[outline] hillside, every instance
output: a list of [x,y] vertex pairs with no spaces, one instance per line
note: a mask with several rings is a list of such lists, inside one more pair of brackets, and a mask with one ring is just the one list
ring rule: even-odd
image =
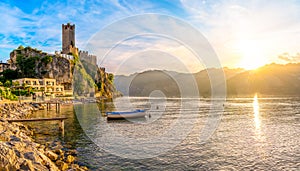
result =
[[[226,78],[227,92],[228,96],[242,96],[257,93],[272,95],[300,95],[300,64],[288,64],[284,65],[274,64],[269,64],[255,70],[250,71],[246,71],[242,69],[232,69],[226,68],[220,69],[212,68],[198,72],[199,73],[189,74],[179,73],[167,71],[160,71],[156,70],[133,74],[129,76],[115,76],[115,87],[126,95],[135,96],[148,96],[153,90],[160,90],[165,93],[166,96],[173,97],[177,97],[181,95],[178,85],[184,84],[187,87],[193,83],[193,79],[196,80],[199,92],[201,96],[210,96],[211,92],[211,80],[215,83],[216,88],[220,86],[218,82],[222,77],[223,72]],[[193,96],[192,91],[187,94]],[[125,89],[129,87],[129,90]]]
[[[11,52],[10,55],[9,63],[13,71],[8,72],[13,73],[14,77],[8,79],[27,78],[52,78],[56,79],[58,84],[64,85],[66,90],[70,90],[73,88],[75,95],[86,95],[89,93],[94,92],[94,89],[96,86],[101,96],[106,97],[113,97],[116,90],[113,84],[113,75],[105,72],[105,69],[99,67],[90,63],[85,59],[80,59],[76,54],[72,55],[65,55],[63,56],[59,54],[52,55],[30,47],[23,47],[21,46]],[[92,90],[88,90],[89,86]]]
[[[120,91],[125,95],[136,96],[149,96],[150,93],[155,90],[159,90],[163,92],[166,96],[171,97],[178,97],[184,94],[184,96],[195,96],[195,88],[199,91],[200,95],[205,96],[209,96],[211,90],[210,83],[210,78],[213,79],[216,86],[220,84],[223,77],[223,71],[229,79],[230,78],[244,70],[238,69],[232,69],[224,68],[223,70],[219,69],[212,68],[208,70],[203,70],[195,74],[179,73],[172,71],[163,71],[157,70],[147,71],[140,73],[136,73],[129,76],[119,75],[115,76],[115,82],[116,88]],[[193,85],[196,83],[195,87]],[[194,87],[194,89],[191,88]]]
[[270,64],[262,67],[256,70],[243,72],[227,80],[228,93],[234,95],[254,93],[257,92],[262,94],[277,95],[300,95],[300,64],[288,64],[284,65],[274,64]]

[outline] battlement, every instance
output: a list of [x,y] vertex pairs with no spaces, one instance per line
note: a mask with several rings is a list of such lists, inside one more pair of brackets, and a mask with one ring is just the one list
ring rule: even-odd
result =
[[79,56],[81,60],[84,60],[94,65],[97,65],[97,57],[95,55],[91,55],[87,52],[89,51],[79,51]]
[[62,29],[66,29],[75,30],[75,24],[71,25],[70,23],[65,24],[67,25],[62,24]]
[[79,53],[78,53],[81,58],[84,58],[90,56],[88,53],[88,51],[84,51],[80,50]]

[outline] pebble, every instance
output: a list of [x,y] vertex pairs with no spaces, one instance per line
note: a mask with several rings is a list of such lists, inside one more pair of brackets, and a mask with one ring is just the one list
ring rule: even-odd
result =
[[66,159],[66,162],[69,163],[73,163],[75,159],[73,156],[69,155],[68,155]]
[[53,152],[49,150],[48,149],[45,153],[47,157],[49,157],[52,161],[56,161],[58,159],[58,155]]
[[[65,158],[63,157],[66,155],[60,142],[56,142],[53,151],[49,148],[50,144],[42,145],[34,142],[30,136],[34,134],[31,128],[20,123],[10,123],[4,120],[9,119],[19,119],[28,117],[31,112],[32,112],[33,108],[30,104],[24,104],[13,103],[9,104],[0,104],[0,166],[0,170],[28,170],[32,171],[37,170],[49,170],[53,171],[66,170],[78,170],[78,168],[88,170],[87,168],[83,168],[74,163],[76,157],[69,155]],[[69,154],[77,154],[76,150]]]

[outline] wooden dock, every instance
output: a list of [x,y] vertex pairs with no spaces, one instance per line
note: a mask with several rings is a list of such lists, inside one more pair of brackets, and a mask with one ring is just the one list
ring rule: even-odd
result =
[[55,106],[55,108],[56,112],[60,113],[61,109],[61,102],[57,101],[45,101],[43,102],[35,102],[35,104],[46,104],[46,108],[48,112],[49,111],[51,110],[51,105],[54,104]]
[[60,121],[59,128],[62,132],[63,137],[64,135],[64,120],[68,119],[66,118],[68,117],[55,117],[53,118],[36,118],[20,119],[8,119],[5,121],[12,122],[30,122],[45,121],[56,121],[56,120]]

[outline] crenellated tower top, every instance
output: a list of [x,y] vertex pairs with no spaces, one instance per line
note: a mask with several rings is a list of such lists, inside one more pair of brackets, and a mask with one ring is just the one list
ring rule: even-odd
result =
[[78,54],[78,50],[75,45],[75,24],[71,25],[70,23],[65,24],[67,25],[63,24],[62,25],[62,54],[68,54],[73,53]]

